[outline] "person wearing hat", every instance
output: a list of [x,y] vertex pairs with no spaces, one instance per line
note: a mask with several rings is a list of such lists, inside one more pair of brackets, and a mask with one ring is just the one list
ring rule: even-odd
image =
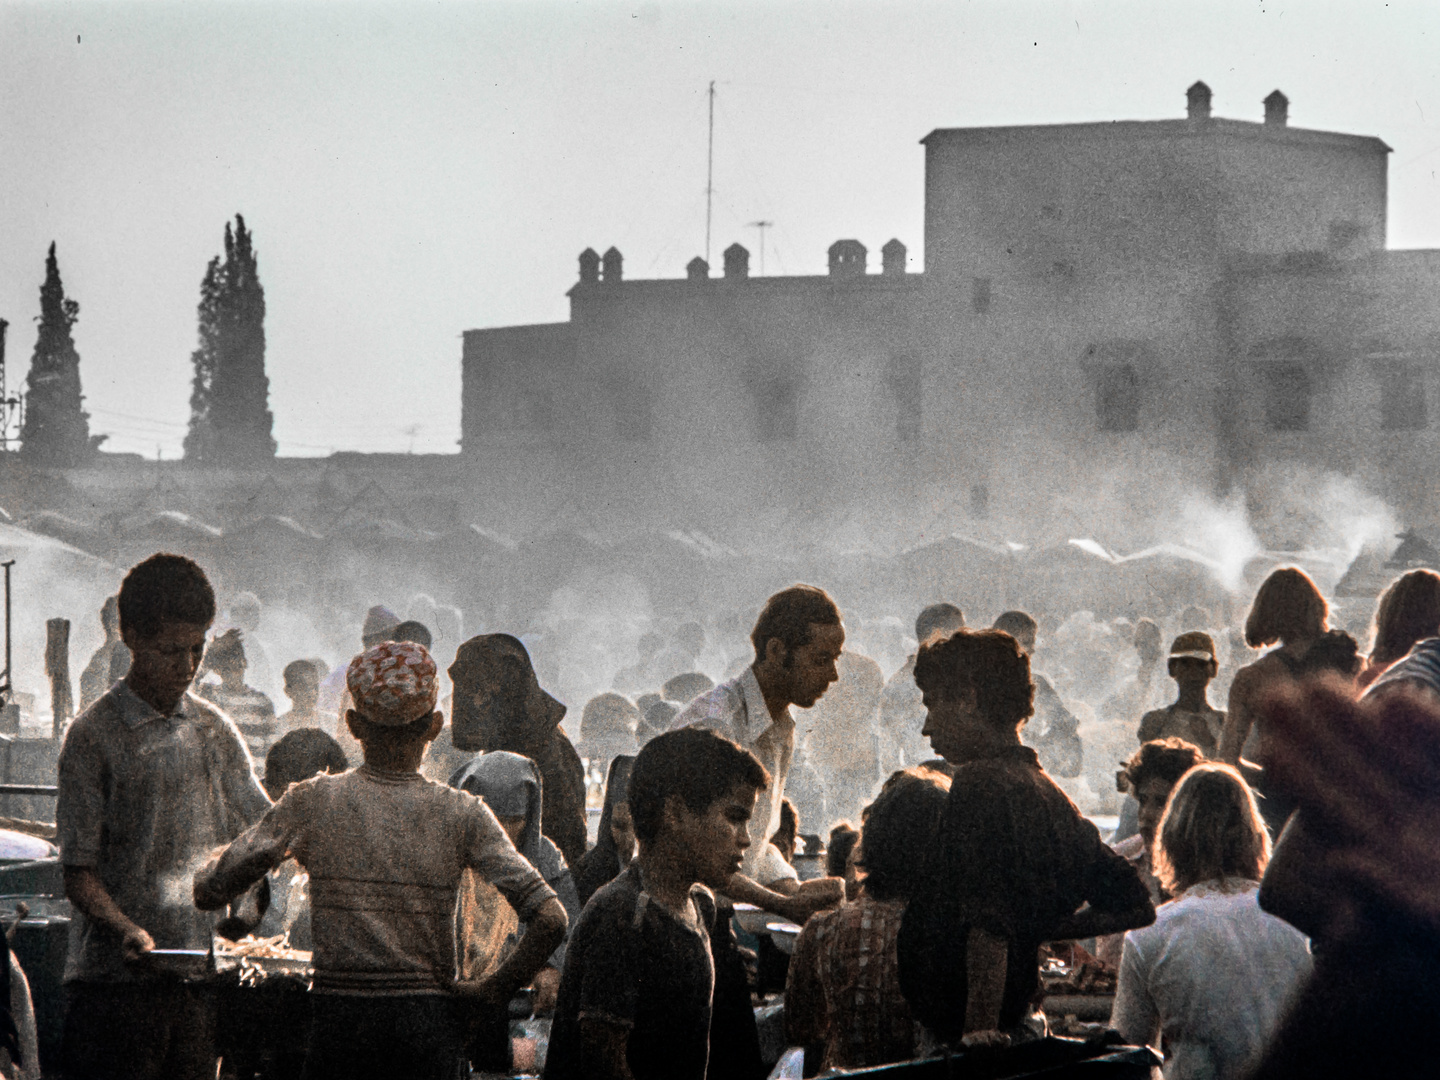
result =
[[1207,687],[1218,671],[1215,646],[1210,636],[1204,632],[1190,631],[1175,638],[1169,651],[1168,672],[1179,688],[1178,699],[1167,708],[1149,711],[1142,718],[1138,732],[1140,744],[1167,738],[1183,739],[1199,748],[1207,758],[1215,758],[1225,722],[1225,713],[1210,706],[1207,696]]
[[[454,1077],[463,1053],[464,1031],[457,995],[473,998],[491,1009],[504,1009],[517,990],[530,983],[564,937],[568,916],[539,871],[521,855],[491,810],[477,796],[425,779],[418,771],[427,747],[440,730],[436,666],[422,645],[386,640],[354,658],[347,669],[347,688],[354,703],[345,720],[363,749],[364,765],[339,775],[323,774],[292,786],[263,818],[211,859],[194,878],[194,902],[203,911],[221,906],[290,856],[310,875],[314,952],[313,1019],[305,1073],[310,1078]],[[468,869],[500,891],[526,925],[518,946],[499,968],[478,983],[458,983],[454,914],[463,873]]]

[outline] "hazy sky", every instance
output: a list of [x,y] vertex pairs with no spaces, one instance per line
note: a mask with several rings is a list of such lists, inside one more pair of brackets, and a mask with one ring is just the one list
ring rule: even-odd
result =
[[1429,3],[1088,3],[614,3],[12,4],[0,1],[0,313],[8,320],[11,388],[28,371],[46,246],[56,240],[67,292],[82,305],[76,335],[93,432],[110,432],[110,449],[176,456],[185,427],[199,282],[229,216],[241,212],[254,232],[269,309],[267,363],[281,454],[314,454],[334,449],[453,452],[459,434],[460,332],[468,328],[565,319],[579,251],[619,246],[628,277],[677,277],[703,247],[707,82],[717,80],[713,257],[738,238],[758,257],[755,219],[773,220],[764,251],[766,273],[823,273],[826,247],[840,237],[857,237],[872,250],[897,235],[922,266],[922,149],[917,141],[935,127],[1183,117],[1185,87],[1201,77],[1213,88],[1216,116],[1259,120],[1262,98],[1278,86],[1290,97],[1292,125],[1378,135],[1391,145],[1389,239],[1391,247],[1440,246],[1440,5]]

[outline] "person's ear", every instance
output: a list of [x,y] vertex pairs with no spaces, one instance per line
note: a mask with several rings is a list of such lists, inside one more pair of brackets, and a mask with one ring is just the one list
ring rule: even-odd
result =
[[358,740],[363,741],[358,722],[361,718],[357,711],[353,709],[349,709],[346,713],[346,726],[350,733]]
[[783,666],[789,651],[782,640],[775,637],[767,638],[765,649],[765,662],[773,666]]
[[444,716],[441,711],[435,710],[431,717],[431,723],[426,732],[425,739],[427,743],[432,741],[437,738],[444,726]]
[[680,796],[672,794],[666,797],[662,806],[661,822],[662,831],[671,832],[680,830],[687,820],[688,810]]

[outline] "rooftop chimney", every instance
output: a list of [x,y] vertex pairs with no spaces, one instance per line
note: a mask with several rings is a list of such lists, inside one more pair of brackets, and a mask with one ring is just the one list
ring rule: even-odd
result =
[[1211,119],[1211,109],[1212,93],[1209,87],[1202,81],[1197,81],[1186,90],[1187,104],[1187,116],[1191,121]]
[[1288,99],[1280,90],[1276,89],[1264,99],[1263,104],[1265,109],[1264,122],[1267,126],[1286,127],[1288,122]]
[[687,279],[691,281],[703,281],[708,280],[709,270],[709,265],[704,258],[697,256],[686,265]]
[[882,273],[887,276],[902,276],[906,273],[907,255],[906,246],[897,238],[893,238],[881,248],[882,260]]
[[581,284],[593,284],[599,282],[600,262],[600,256],[591,248],[586,248],[579,256],[579,272]]
[[744,246],[736,242],[725,249],[723,253],[723,275],[725,279],[735,281],[748,279],[748,268],[749,252]]
[[867,248],[857,240],[837,240],[828,250],[829,273],[833,277],[840,278],[863,277],[866,271]]
[[601,270],[601,278],[605,284],[618,284],[623,278],[623,258],[620,252],[616,247],[612,246],[602,255]]

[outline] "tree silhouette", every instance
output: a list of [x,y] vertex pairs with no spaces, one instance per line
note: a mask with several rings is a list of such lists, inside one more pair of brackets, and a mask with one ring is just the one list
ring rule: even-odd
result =
[[40,291],[41,307],[37,340],[27,380],[24,420],[21,433],[21,456],[36,464],[70,468],[86,461],[104,437],[90,438],[87,413],[83,411],[78,355],[70,332],[79,314],[79,303],[66,297],[60,275],[54,242],[47,254],[45,279]]
[[268,381],[264,367],[265,338],[264,331],[265,302],[250,232],[238,213],[233,231],[227,221],[224,238],[224,257],[212,259],[202,282],[199,309],[199,344],[194,353],[190,428],[185,440],[186,460],[205,465],[247,465],[273,458],[277,447],[272,435],[273,416],[268,407]]

